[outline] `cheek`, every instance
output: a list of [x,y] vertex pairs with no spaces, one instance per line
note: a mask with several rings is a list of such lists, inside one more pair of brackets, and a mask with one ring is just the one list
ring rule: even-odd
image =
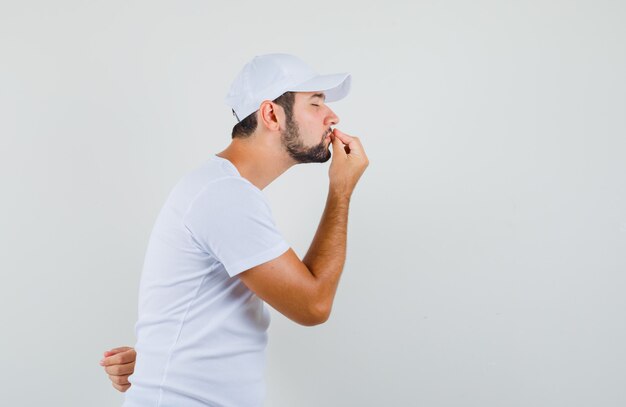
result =
[[293,115],[299,126],[301,136],[306,144],[319,143],[327,128],[324,124],[324,122],[326,115],[326,110],[323,108],[316,108],[312,105],[310,109],[303,109]]
[[315,134],[318,132],[316,128],[310,123],[308,123],[300,127],[301,132],[301,136],[305,138],[306,139],[311,140],[315,138]]
[[323,112],[306,112],[302,116],[298,122],[301,131],[314,135],[321,132],[323,133],[324,121],[324,117]]

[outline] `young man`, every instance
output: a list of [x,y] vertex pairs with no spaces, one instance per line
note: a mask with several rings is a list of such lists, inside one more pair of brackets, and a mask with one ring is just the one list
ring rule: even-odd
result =
[[[323,323],[328,319],[345,260],[348,211],[351,195],[369,161],[359,140],[332,128],[340,120],[325,103],[344,98],[350,90],[349,74],[318,75],[301,60],[285,53],[257,56],[245,66],[234,82],[226,100],[239,122],[233,129],[232,142],[227,148],[181,180],[170,194],[155,224],[147,251],[140,285],[136,348],[116,348],[106,353],[102,363],[118,391],[127,391],[125,406],[261,406],[264,398],[264,353],[269,316],[264,302],[299,324],[310,326]],[[292,166],[299,163],[326,162],[331,158],[330,144],[333,158],[329,170],[329,185],[325,210],[307,254],[301,261],[275,227],[271,212],[261,190]]]

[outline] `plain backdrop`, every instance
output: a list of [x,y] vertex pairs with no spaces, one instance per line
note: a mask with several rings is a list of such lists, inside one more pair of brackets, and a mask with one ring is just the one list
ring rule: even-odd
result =
[[[122,402],[98,364],[104,349],[134,343],[138,284],[148,237],[161,205],[179,178],[227,146],[234,119],[222,100],[238,71],[252,56],[272,52],[296,53],[321,73],[351,72],[354,88],[348,98],[331,106],[342,119],[337,128],[361,138],[371,162],[353,196],[349,225],[348,258],[330,321],[320,327],[304,328],[272,311],[267,374],[267,407],[352,406],[490,406],[626,406],[626,27],[626,4],[622,1],[328,1],[1,1],[0,6],[0,294],[1,332],[0,406],[117,406]],[[305,255],[325,203],[328,164],[295,166],[265,189],[279,228],[300,256]]]

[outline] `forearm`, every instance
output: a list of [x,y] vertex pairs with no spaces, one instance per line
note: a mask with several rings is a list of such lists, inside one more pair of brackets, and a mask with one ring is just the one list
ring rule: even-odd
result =
[[318,227],[308,251],[302,260],[291,248],[277,258],[254,267],[239,274],[241,281],[260,298],[287,317],[300,324],[310,326],[323,323],[328,319],[346,257],[347,229],[350,198],[356,184],[369,162],[358,138],[349,136],[335,129],[332,136],[333,158],[329,170],[329,190],[325,207]]
[[315,278],[318,298],[330,309],[334,298],[342,271],[345,263],[347,239],[347,227],[350,198],[348,194],[336,192],[331,188],[328,193],[326,205],[317,230],[313,240],[303,262]]

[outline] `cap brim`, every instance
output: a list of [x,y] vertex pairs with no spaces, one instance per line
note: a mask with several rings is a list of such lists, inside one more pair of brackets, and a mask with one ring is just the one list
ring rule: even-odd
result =
[[326,94],[325,102],[332,102],[340,100],[347,96],[350,90],[351,82],[351,75],[347,73],[338,73],[340,74],[319,75],[307,81],[289,89],[290,91],[299,92],[306,92],[321,91]]

